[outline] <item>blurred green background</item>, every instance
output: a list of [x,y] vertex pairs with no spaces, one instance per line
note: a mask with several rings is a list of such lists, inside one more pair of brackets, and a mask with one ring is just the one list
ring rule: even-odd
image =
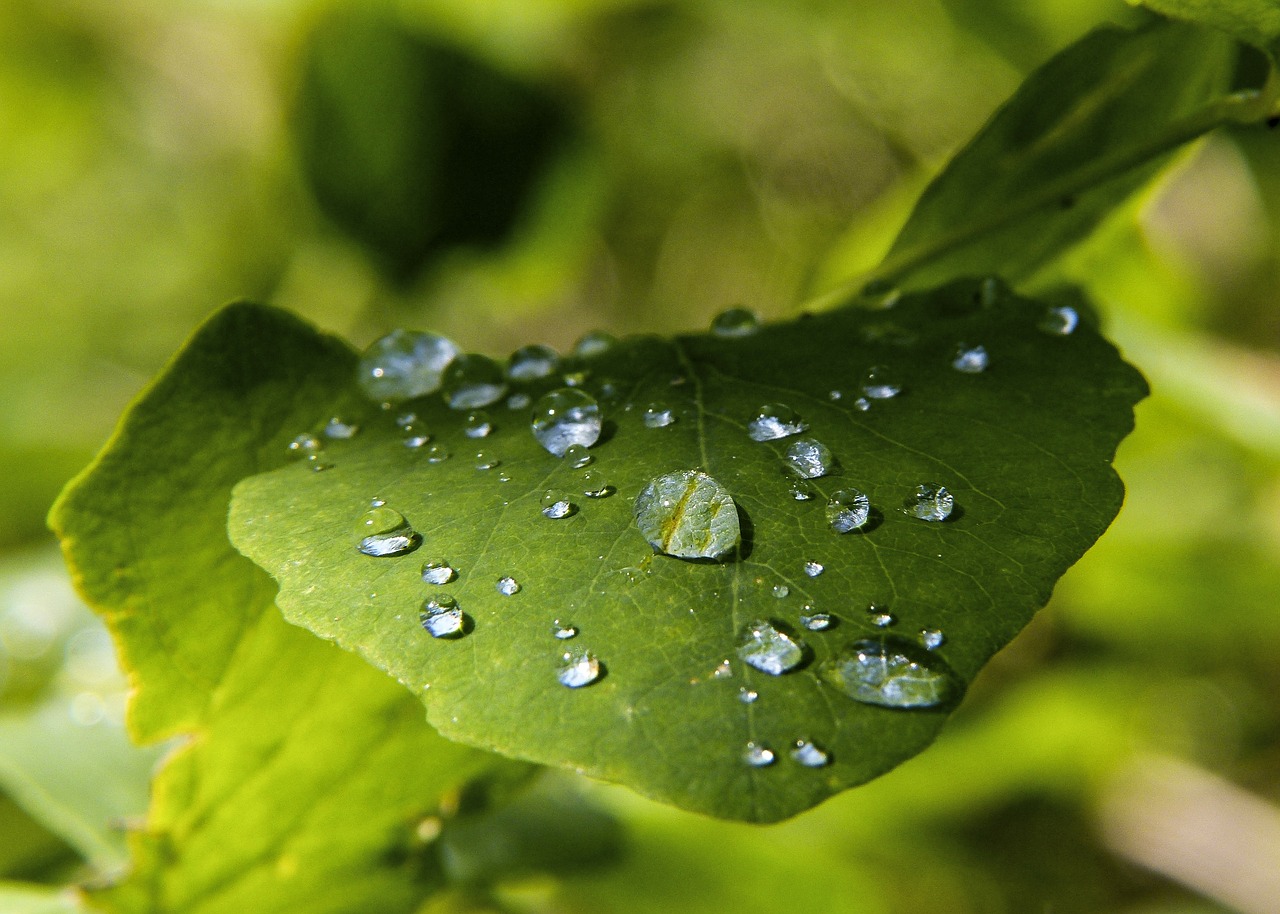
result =
[[[102,629],[74,596],[43,518],[58,489],[102,444],[130,399],[208,312],[238,297],[280,304],[362,345],[396,325],[429,327],[495,356],[530,341],[565,348],[590,328],[619,332],[694,330],[732,304],[778,318],[877,260],[923,183],[1037,64],[1098,23],[1139,21],[1141,13],[1111,0],[807,0],[412,0],[338,3],[309,0],[5,0],[0,18],[0,879],[58,884],[123,867],[122,828],[145,810],[147,776],[158,751],[130,749],[121,728],[126,686]],[[474,863],[502,876],[497,902],[514,911],[792,910],[1179,914],[1280,910],[1280,133],[1240,128],[1186,149],[1165,176],[1041,279],[1080,281],[1097,300],[1108,330],[1154,388],[1117,460],[1130,494],[1118,522],[1060,584],[1050,607],[983,673],[937,746],[892,774],[779,827],[723,824],[649,803],[618,789],[554,778],[550,790],[581,793],[622,820],[621,854],[611,862],[577,869],[536,857]]]

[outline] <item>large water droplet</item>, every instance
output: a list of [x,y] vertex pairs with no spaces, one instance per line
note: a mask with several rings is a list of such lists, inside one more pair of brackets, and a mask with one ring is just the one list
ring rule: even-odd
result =
[[765,441],[788,437],[806,431],[809,427],[794,410],[784,404],[773,403],[761,406],[756,415],[748,424],[748,436],[755,441]]
[[483,411],[475,411],[468,414],[464,420],[463,429],[465,435],[470,438],[481,438],[489,436],[493,429],[492,423],[488,414]]
[[535,344],[522,347],[514,351],[509,358],[506,373],[508,378],[514,381],[528,381],[547,377],[559,367],[559,354],[549,346]]
[[375,402],[406,400],[433,392],[440,388],[442,376],[447,367],[458,355],[459,351],[453,342],[435,334],[398,329],[372,343],[361,356],[358,367],[357,381],[365,395]]
[[578,340],[574,347],[574,355],[584,359],[601,355],[613,347],[618,342],[615,336],[602,331],[593,331],[585,334]]
[[825,631],[831,628],[834,620],[830,614],[823,612],[818,612],[810,614],[802,614],[800,617],[801,624],[809,631]]
[[858,397],[854,402],[855,409],[864,412],[869,411],[871,403],[866,397]]
[[674,413],[667,405],[659,403],[651,403],[646,408],[643,415],[644,425],[649,428],[663,428],[672,425],[676,420]]
[[323,430],[325,437],[336,440],[347,440],[355,437],[359,432],[361,426],[346,421],[338,416],[333,416],[326,423]]
[[601,666],[597,658],[588,651],[581,652],[567,652],[563,654],[561,666],[557,676],[560,683],[570,688],[578,688],[594,683],[601,675]]
[[870,517],[870,505],[868,497],[857,489],[840,489],[832,495],[826,508],[826,517],[832,529],[839,533],[847,533],[860,529],[866,525]]
[[954,498],[945,487],[930,483],[925,483],[917,486],[915,492],[903,501],[903,511],[912,517],[931,522],[945,521],[952,513],[954,505]]
[[406,448],[415,449],[420,448],[431,441],[431,436],[423,432],[415,431],[411,426],[402,439],[402,443]]
[[926,708],[942,704],[954,696],[957,690],[957,683],[950,671],[937,658],[922,651],[916,646],[899,639],[887,637],[877,640],[863,640],[848,646],[835,656],[821,665],[820,674],[825,681],[851,698],[864,703],[894,708]]
[[748,336],[757,332],[760,327],[760,321],[757,313],[742,307],[735,307],[724,310],[713,318],[710,329],[713,335],[724,338],[732,338]]
[[732,553],[740,543],[740,528],[737,507],[726,489],[712,477],[700,471],[687,470],[668,474],[650,480],[634,501],[634,513],[641,533],[654,549],[665,554],[688,559],[705,558],[718,559]]
[[807,479],[818,478],[828,474],[834,469],[835,460],[829,448],[817,440],[810,438],[800,438],[790,443],[785,454],[785,462],[788,469],[799,477]]
[[594,459],[585,446],[578,444],[571,444],[564,452],[563,457],[565,464],[574,469],[581,469],[586,467],[592,463]]
[[806,575],[812,578],[817,577],[822,574],[825,569],[824,565],[815,561],[808,561],[804,563],[804,571]]
[[449,365],[443,376],[443,396],[447,405],[454,410],[470,410],[487,406],[502,398],[507,393],[507,385],[502,367],[494,360],[483,355],[470,354],[460,356]]
[[496,583],[496,588],[498,592],[506,596],[511,596],[517,593],[521,590],[521,585],[512,576],[502,576]]
[[465,621],[463,613],[452,596],[440,595],[424,602],[420,615],[420,620],[423,628],[436,638],[449,638],[458,637],[464,634]]
[[862,386],[863,394],[872,399],[889,399],[897,396],[902,390],[901,384],[889,369],[884,366],[873,366],[868,372]]
[[323,444],[319,438],[309,433],[303,433],[291,440],[286,449],[287,456],[291,459],[303,459],[318,455],[323,451]]
[[830,763],[830,754],[818,745],[808,740],[797,739],[790,753],[792,759],[803,766],[813,768],[824,767]]
[[767,620],[755,620],[744,630],[737,652],[739,657],[754,668],[771,675],[780,675],[798,666],[804,658],[804,644],[777,629]]
[[1068,306],[1049,308],[1037,324],[1040,330],[1055,335],[1071,335],[1079,324],[1079,316],[1076,310]]
[[584,391],[567,388],[561,388],[544,395],[534,404],[531,424],[533,435],[544,448],[555,456],[563,456],[573,444],[588,448],[598,440],[602,427],[602,418],[598,403],[595,399]]
[[359,551],[369,556],[380,557],[398,556],[412,551],[420,545],[421,539],[401,513],[387,506],[380,506],[364,513],[357,522],[356,531],[360,539],[358,547]]
[[960,344],[951,363],[954,369],[963,373],[975,374],[985,371],[989,363],[989,358],[984,346],[979,345],[971,347]]
[[766,746],[752,741],[747,743],[742,756],[746,764],[752,767],[765,767],[773,764],[776,759],[775,753]]
[[456,570],[446,561],[440,560],[426,562],[422,568],[422,577],[424,582],[436,585],[443,585],[456,579]]
[[547,490],[541,498],[540,504],[543,515],[551,519],[562,519],[575,513],[576,507],[565,493],[554,490]]
[[785,584],[777,584],[772,587],[772,592],[775,598],[783,599],[789,596],[790,592],[790,588]]

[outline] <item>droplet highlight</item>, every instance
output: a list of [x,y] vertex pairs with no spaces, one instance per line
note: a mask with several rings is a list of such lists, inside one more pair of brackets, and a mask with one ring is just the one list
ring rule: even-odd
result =
[[886,366],[873,366],[868,372],[862,385],[862,390],[866,397],[873,399],[890,399],[899,395],[902,391],[902,386],[893,373]]
[[390,557],[405,554],[417,548],[421,542],[421,536],[414,531],[405,517],[399,512],[387,506],[381,506],[365,512],[357,522],[356,528],[359,539],[358,548],[363,554],[375,557]]
[[818,478],[826,475],[833,470],[835,463],[834,456],[827,446],[812,438],[799,438],[788,445],[784,458],[785,464],[790,472],[804,479]]
[[422,579],[427,583],[437,585],[443,585],[451,582],[457,578],[456,570],[446,561],[440,560],[426,562],[422,567]]
[[982,345],[970,347],[965,344],[960,344],[951,362],[952,368],[962,373],[973,374],[981,373],[987,369],[989,362],[989,355]]
[[790,752],[790,756],[794,761],[803,766],[813,768],[825,767],[831,762],[830,754],[814,742],[804,739],[798,739]]
[[601,674],[601,665],[596,657],[590,652],[567,652],[563,654],[561,666],[557,676],[559,682],[563,685],[570,688],[579,688],[589,685],[598,680]]
[[808,429],[808,424],[801,419],[798,413],[786,404],[772,403],[761,406],[756,415],[748,424],[748,435],[752,440],[760,442],[783,438],[804,432]]
[[911,517],[930,522],[940,522],[948,519],[954,510],[954,498],[945,487],[932,483],[924,483],[917,486],[913,494],[904,500],[902,510]]
[[503,576],[497,580],[495,587],[499,593],[505,596],[511,596],[517,593],[521,590],[521,586],[515,578],[510,576]]
[[663,428],[668,427],[675,423],[676,418],[672,409],[661,403],[651,403],[646,408],[643,415],[643,423],[648,428]]
[[576,511],[576,507],[569,499],[565,493],[554,490],[547,490],[542,497],[540,503],[542,514],[549,519],[562,519],[570,516]]
[[420,621],[424,629],[435,638],[455,638],[464,634],[465,620],[463,613],[453,598],[446,594],[426,600],[420,613]]
[[764,745],[752,741],[747,743],[742,756],[744,762],[748,765],[755,768],[771,766],[776,760],[776,755],[771,749]]
[[859,490],[850,488],[836,491],[829,500],[825,512],[828,523],[835,532],[844,534],[864,528],[870,519],[870,503],[868,497]]

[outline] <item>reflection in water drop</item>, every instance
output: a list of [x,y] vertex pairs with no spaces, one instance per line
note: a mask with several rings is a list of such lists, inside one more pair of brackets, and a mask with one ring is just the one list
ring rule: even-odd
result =
[[575,513],[576,507],[569,499],[565,493],[554,490],[547,490],[542,497],[540,504],[543,515],[551,519],[563,519]]
[[714,317],[710,328],[713,335],[723,338],[734,338],[754,335],[760,329],[760,319],[752,310],[740,307],[735,307],[724,310]]
[[359,425],[348,422],[338,416],[333,416],[327,422],[323,431],[325,437],[337,440],[347,440],[355,437],[360,429]]
[[988,353],[982,345],[969,347],[961,343],[951,363],[954,369],[963,373],[976,374],[985,371],[989,363]]
[[862,386],[863,394],[872,399],[891,399],[901,393],[902,389],[901,384],[886,366],[874,366],[868,372]]
[[870,518],[870,505],[868,497],[857,489],[840,489],[831,496],[826,509],[826,517],[832,529],[839,533],[847,533],[860,529],[865,526]]
[[663,428],[672,425],[676,420],[674,413],[667,405],[658,403],[651,403],[646,408],[643,415],[644,425],[649,428]]
[[794,410],[784,404],[773,403],[761,406],[755,417],[748,422],[748,434],[751,439],[759,442],[784,438],[806,431],[809,427]]
[[1050,308],[1038,322],[1039,329],[1049,334],[1065,336],[1072,334],[1079,324],[1079,316],[1075,309],[1067,306]]
[[763,672],[777,676],[792,670],[802,662],[804,655],[804,644],[776,628],[767,620],[756,620],[746,627],[741,637],[737,653],[739,657],[751,666]]
[[510,596],[518,593],[521,589],[521,585],[512,576],[502,576],[496,583],[496,588],[498,592],[506,596]]
[[819,478],[826,475],[832,471],[835,461],[830,449],[820,442],[811,438],[800,438],[789,444],[784,458],[787,468],[796,475],[805,479]]
[[528,381],[547,377],[559,367],[559,354],[553,349],[544,345],[530,345],[518,349],[510,356],[506,372],[508,378],[514,381]]
[[747,743],[742,756],[747,765],[754,767],[765,767],[773,764],[776,759],[775,753],[765,745],[752,741]]
[[470,410],[488,406],[503,397],[508,390],[502,367],[492,359],[481,355],[469,354],[460,356],[450,363],[443,376],[443,394],[445,402],[453,410]]
[[561,666],[557,676],[560,683],[570,688],[579,688],[593,683],[600,677],[601,671],[600,664],[597,658],[589,652],[585,651],[577,653],[569,652],[563,653]]
[[954,505],[953,497],[944,486],[931,483],[924,483],[916,487],[915,492],[902,502],[904,513],[924,521],[935,522],[945,521],[952,513]]
[[468,438],[481,438],[489,436],[493,429],[492,423],[488,414],[480,409],[468,414],[465,419],[463,427],[464,433]]
[[953,675],[936,657],[901,639],[885,637],[883,639],[859,641],[847,647],[834,657],[821,665],[820,674],[823,680],[851,698],[864,703],[894,708],[924,708],[936,706],[950,700],[959,689]]
[[447,561],[429,561],[422,566],[422,577],[424,582],[437,585],[443,585],[456,579],[456,571]]
[[830,762],[830,756],[828,752],[809,740],[797,739],[790,753],[791,759],[804,766],[814,768],[827,766]]
[[420,545],[421,539],[401,513],[385,505],[367,511],[359,519],[356,526],[357,534],[360,538],[358,548],[360,552],[373,557],[388,557],[401,555],[412,551]]
[[534,405],[531,423],[532,431],[537,441],[548,451],[556,456],[563,456],[572,445],[588,447],[598,441],[602,428],[602,420],[598,402],[584,391],[562,388],[544,395]]
[[395,330],[370,345],[361,356],[357,371],[357,380],[364,394],[375,403],[401,401],[431,393],[440,388],[442,376],[447,367],[458,355],[458,349],[450,340],[434,334],[401,330]]
[[651,479],[635,500],[634,513],[641,533],[656,551],[677,557],[721,559],[734,551],[740,543],[740,528],[737,507],[726,489],[710,476],[699,471],[687,470]]

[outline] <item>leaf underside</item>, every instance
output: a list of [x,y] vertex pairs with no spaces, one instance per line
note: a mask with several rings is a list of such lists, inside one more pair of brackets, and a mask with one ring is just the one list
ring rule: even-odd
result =
[[[818,671],[841,648],[870,637],[915,640],[922,629],[940,629],[946,642],[926,657],[965,685],[1047,600],[1056,580],[1104,531],[1122,503],[1123,487],[1109,464],[1146,384],[1090,326],[1063,337],[1037,329],[1047,306],[1016,297],[992,283],[962,282],[873,311],[850,307],[765,327],[746,337],[633,338],[571,366],[602,403],[606,426],[586,471],[546,452],[531,435],[529,408],[488,407],[494,431],[480,440],[464,435],[464,416],[432,396],[384,410],[348,394],[315,407],[317,421],[337,412],[362,427],[357,437],[327,443],[325,473],[297,464],[249,477],[234,490],[228,531],[235,546],[276,578],[284,616],[387,670],[423,699],[433,726],[450,739],[619,782],[666,802],[723,817],[769,822],[797,813],[918,753],[936,736],[953,704],[907,710],[858,703],[824,681]],[[704,471],[728,491],[739,508],[743,544],[723,561],[688,561],[654,553],[634,520],[633,501],[653,477],[686,470]],[[762,404],[780,402],[796,410],[838,462],[832,474],[808,482],[816,498],[795,501],[781,461],[794,437],[756,443],[746,429]],[[404,514],[422,538],[420,549],[396,558],[361,555],[353,525],[375,497]],[[736,652],[743,630],[761,618],[806,643],[804,662],[784,675],[768,675],[741,662]],[[873,510],[866,529],[842,535],[830,529],[824,508],[830,495],[850,487],[868,494]],[[433,640],[418,622],[423,600],[446,592],[468,619],[463,637]],[[941,524],[908,517],[899,507],[921,482],[943,485],[955,496],[956,510]],[[569,689],[556,680],[563,652],[590,650],[602,663],[603,676],[585,688]],[[432,463],[422,448],[405,448],[395,417],[412,410],[451,459]],[[862,380],[871,366],[885,366],[903,393],[857,408]],[[959,344],[986,348],[989,369],[969,375],[951,367]],[[831,755],[824,767],[798,765],[787,751],[800,739],[814,741]],[[554,521],[539,506],[548,488],[567,492],[578,511]],[[423,582],[421,566],[447,560],[458,573],[442,587]],[[775,763],[757,769],[742,759],[748,742],[774,750]],[[641,417],[651,402],[673,410],[676,422],[648,428]],[[602,499],[584,495],[584,471],[600,473],[613,492]],[[818,611],[836,618],[827,631],[805,631],[799,617]],[[534,398],[564,383],[552,377],[512,386]],[[876,628],[867,609],[874,602],[897,619],[889,629]],[[556,621],[579,629],[572,641],[553,637]],[[509,596],[495,585],[509,575],[521,588]],[[805,573],[808,561],[825,566],[816,578]]]

